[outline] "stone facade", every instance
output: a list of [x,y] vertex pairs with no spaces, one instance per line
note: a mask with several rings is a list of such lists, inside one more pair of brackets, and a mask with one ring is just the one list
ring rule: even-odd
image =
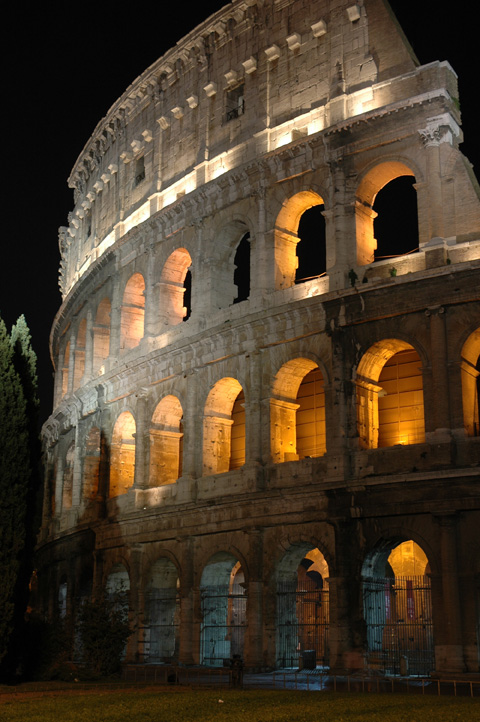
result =
[[[459,148],[462,139],[456,75],[445,61],[419,66],[385,1],[235,0],[190,33],[132,83],[95,129],[68,179],[76,202],[67,227],[60,229],[62,303],[50,335],[55,372],[54,410],[43,429],[46,465],[44,513],[38,552],[39,598],[48,614],[72,610],[90,594],[121,589],[127,594],[134,631],[126,653],[129,661],[217,665],[238,652],[252,670],[317,662],[338,671],[370,667],[398,673],[401,657],[412,674],[479,672],[480,557],[471,553],[479,543],[480,205],[478,184]],[[419,229],[412,253],[375,258],[374,202],[384,188],[402,178],[412,177]],[[299,224],[314,209],[316,263],[301,258],[307,241]],[[407,213],[399,194],[397,217]]]

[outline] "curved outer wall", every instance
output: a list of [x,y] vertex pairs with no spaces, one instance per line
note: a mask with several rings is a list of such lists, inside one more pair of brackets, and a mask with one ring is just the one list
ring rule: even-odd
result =
[[[469,555],[478,545],[479,432],[478,428],[480,211],[478,185],[459,147],[461,135],[456,76],[446,61],[419,67],[384,1],[267,0],[262,3],[235,1],[208,19],[141,75],[98,125],[74,166],[69,182],[76,202],[67,227],[60,229],[62,305],[52,327],[51,349],[56,375],[54,409],[43,430],[47,466],[43,522],[37,555],[41,605],[53,615],[61,595],[67,609],[116,578],[126,580],[134,629],[127,651],[128,661],[152,659],[152,589],[176,595],[176,609],[164,624],[177,628],[175,640],[156,659],[208,664],[206,589],[231,584],[240,562],[244,594],[241,653],[250,669],[281,666],[280,582],[313,548],[319,551],[330,596],[328,662],[332,669],[355,669],[373,661],[361,593],[369,561],[409,540],[419,545],[428,559],[432,598],[434,670],[439,673],[478,672],[479,563]],[[374,262],[373,200],[386,184],[403,175],[414,176],[418,215],[418,252]],[[296,284],[299,221],[305,211],[319,204],[325,223],[325,273]],[[388,431],[385,372],[413,352],[406,381],[412,395],[407,411],[395,403],[388,413],[398,433]],[[300,389],[320,408],[311,450],[298,423],[303,408]],[[315,372],[316,392],[306,391],[305,376]],[[250,249],[250,260],[237,254],[241,239]]]

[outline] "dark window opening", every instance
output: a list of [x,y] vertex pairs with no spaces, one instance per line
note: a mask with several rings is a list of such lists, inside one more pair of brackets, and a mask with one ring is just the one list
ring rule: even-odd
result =
[[248,299],[250,294],[250,234],[247,232],[243,237],[238,245],[234,259],[235,270],[234,273],[234,283],[237,287],[237,298],[234,299],[233,303],[239,303]]
[[245,107],[244,102],[244,85],[242,84],[235,88],[226,92],[226,118],[227,122],[244,114]]
[[374,220],[374,235],[377,241],[377,247],[374,253],[374,261],[418,251],[418,225],[417,196],[414,186],[415,178],[411,176],[401,176],[391,181],[378,192],[372,209],[379,215]]
[[187,321],[191,315],[191,297],[192,277],[191,272],[187,271],[183,284],[185,289],[183,303],[184,301],[184,306],[186,310],[185,315],[182,321]]
[[299,222],[298,231],[299,242],[297,244],[296,254],[298,259],[298,263],[296,271],[295,280],[296,284],[310,280],[323,274],[326,272],[326,244],[325,221],[322,212],[324,209],[324,204],[314,206],[303,213]]
[[144,157],[142,156],[136,160],[135,171],[135,186],[139,185],[145,178],[145,168]]

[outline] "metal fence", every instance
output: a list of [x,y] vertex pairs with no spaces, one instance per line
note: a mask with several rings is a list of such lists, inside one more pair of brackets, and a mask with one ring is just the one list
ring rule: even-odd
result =
[[299,665],[310,668],[328,665],[329,655],[328,635],[329,631],[329,595],[327,590],[320,589],[313,580],[306,578],[297,582],[279,581],[277,589],[277,658],[276,663],[278,667],[295,667]]
[[246,621],[246,607],[247,599],[244,588],[240,583],[233,583],[229,589],[226,585],[203,587],[201,591],[202,618],[201,633],[201,656],[202,664],[210,666],[220,666],[227,665],[234,654],[239,654],[243,659],[243,652]]

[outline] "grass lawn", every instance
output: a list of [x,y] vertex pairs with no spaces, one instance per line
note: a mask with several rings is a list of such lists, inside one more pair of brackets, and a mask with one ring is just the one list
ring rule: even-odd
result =
[[480,721],[480,699],[413,695],[375,694],[354,695],[346,693],[256,690],[245,691],[177,688],[168,688],[117,690],[34,693],[24,694],[13,689],[10,695],[0,695],[0,722],[238,722],[374,722],[453,722],[458,719],[464,722]]

